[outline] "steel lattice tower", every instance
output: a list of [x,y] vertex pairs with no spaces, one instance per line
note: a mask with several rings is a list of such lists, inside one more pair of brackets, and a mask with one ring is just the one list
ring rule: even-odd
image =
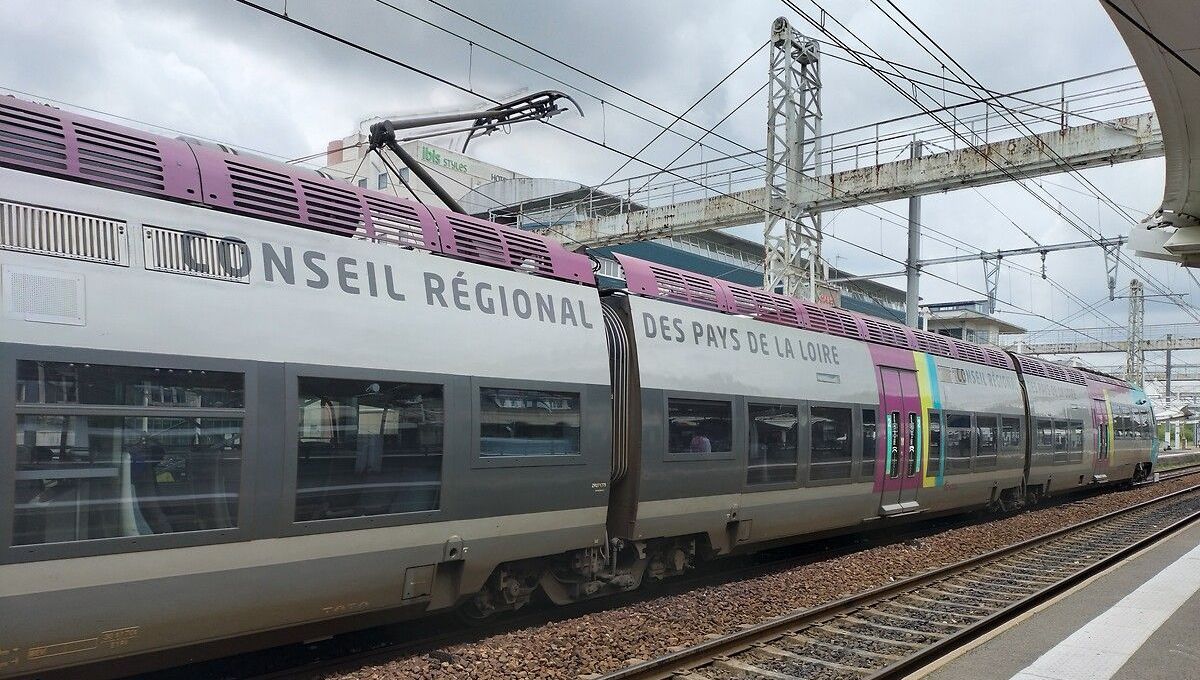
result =
[[1129,288],[1128,344],[1126,362],[1126,380],[1140,386],[1144,384],[1145,357],[1143,348],[1144,322],[1144,293],[1142,281],[1136,279],[1131,279]]
[[806,196],[805,178],[810,184],[818,169],[821,127],[819,45],[793,29],[785,18],[779,17],[772,23],[768,91],[767,171],[767,203],[765,211],[764,237],[765,253],[764,288],[815,300],[817,285],[825,280],[821,251],[822,228],[820,213],[811,211],[811,196]]

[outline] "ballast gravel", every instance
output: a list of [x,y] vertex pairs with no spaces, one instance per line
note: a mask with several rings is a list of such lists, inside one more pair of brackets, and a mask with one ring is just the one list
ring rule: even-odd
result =
[[[324,676],[329,680],[584,679],[674,651],[717,636],[801,609],[810,608],[928,570],[956,562],[1193,485],[1200,477],[1190,475],[1161,483],[1096,495],[1053,507],[1037,509],[977,525],[952,529],[921,539],[876,547],[743,580],[705,587],[624,606],[443,648],[436,656],[428,654],[398,658],[345,673]],[[854,626],[848,622],[843,628],[854,633]]]

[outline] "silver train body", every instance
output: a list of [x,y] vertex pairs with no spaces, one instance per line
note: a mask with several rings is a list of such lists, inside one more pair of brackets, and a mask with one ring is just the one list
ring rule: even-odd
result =
[[[702,560],[826,534],[983,507],[1018,507],[1030,497],[1148,476],[1154,457],[1146,396],[1122,382],[765,294],[626,258],[627,290],[601,292],[552,246],[496,264],[467,246],[470,229],[489,230],[508,254],[533,237],[437,213],[423,247],[404,247],[207,202],[216,190],[188,202],[82,174],[7,162],[0,177],[0,677],[40,674],[127,659],[180,659],[181,649],[275,634],[279,640],[456,608],[476,617],[521,607],[539,591],[559,604],[600,596],[686,571]],[[64,114],[113,135],[151,135]],[[13,102],[9,115],[31,117],[41,107]]]

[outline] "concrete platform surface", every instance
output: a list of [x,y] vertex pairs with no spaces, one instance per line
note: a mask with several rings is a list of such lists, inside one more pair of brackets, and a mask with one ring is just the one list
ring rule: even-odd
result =
[[1200,523],[1196,523],[1021,621],[923,676],[932,680],[1200,680]]

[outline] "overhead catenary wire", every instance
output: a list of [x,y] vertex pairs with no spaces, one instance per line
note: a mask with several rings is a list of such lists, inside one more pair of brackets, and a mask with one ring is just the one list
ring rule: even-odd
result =
[[[1052,147],[1046,150],[1053,156],[1056,163],[1099,198],[1107,203],[1132,223],[1136,223],[1136,219],[1062,158]],[[978,87],[983,88],[982,84],[919,25],[898,7],[893,0],[885,0],[891,7],[955,65],[963,75]],[[1140,273],[1149,285],[1160,293],[1167,292],[1161,281],[1138,263],[1131,260],[1126,265],[1133,271]],[[1071,210],[1067,208],[1078,221],[1066,220],[1072,226],[1092,240],[1096,240],[1085,226],[1086,222]],[[1200,322],[1200,315],[1192,305],[1180,300],[1176,300],[1178,307]],[[883,10],[875,0],[871,0],[874,5],[895,22],[896,20]],[[1021,186],[1040,199],[1038,195],[1022,183]],[[1120,262],[1122,255],[1118,250],[1113,254]],[[853,35],[841,22],[836,22]],[[1061,211],[1054,211],[1065,218]],[[1094,231],[1102,237],[1102,232]],[[853,36],[861,42],[860,38]],[[814,0],[815,5],[820,6]],[[1028,128],[1022,123],[1022,127]],[[1047,203],[1047,207],[1052,207]]]
[[[470,93],[465,87],[448,79],[429,72],[373,49],[359,45],[347,39],[315,26],[246,0],[235,0],[239,3],[331,40],[355,50],[360,51],[409,71],[424,75],[436,81],[458,90]],[[577,139],[621,155],[630,156],[629,153],[548,121],[547,125]],[[899,264],[904,264],[902,261],[853,242],[837,237],[830,236],[835,240]],[[1006,300],[997,298],[998,302],[1035,315],[1051,323],[1058,324],[1054,319],[1027,309]],[[934,278],[956,285],[976,294],[984,293],[941,276],[929,274]],[[689,179],[666,168],[662,168],[646,161],[642,162],[665,173],[675,175],[685,180]],[[1113,351],[1121,351],[1117,345],[1092,337],[1103,346],[1114,347]],[[746,203],[742,199],[716,190],[711,190],[734,201]],[[485,96],[471,93],[495,103],[499,103]]]
[[[503,37],[537,53],[585,76],[606,86],[628,95],[645,104],[653,107],[660,111],[674,116],[671,112],[629,92],[605,80],[598,78],[583,70],[571,65],[566,62],[535,47],[519,39],[515,38],[508,34],[502,33],[494,28],[487,25],[462,12],[445,6],[435,0],[431,0],[432,3],[471,23]],[[408,11],[396,7],[390,3],[383,0],[377,0],[375,1],[404,15],[418,20],[425,24],[435,28],[441,31],[455,36],[462,40],[474,43],[464,36],[449,29],[443,26],[434,24],[428,20],[418,16]],[[533,71],[551,78],[557,82],[566,86],[573,87],[561,80],[549,76],[543,72],[517,61],[490,48],[484,48],[490,52],[508,60],[513,63],[520,65]],[[673,123],[680,120],[686,120],[687,111],[683,113],[674,117]],[[880,206],[871,206],[877,209],[892,213],[899,218],[908,219]],[[602,186],[611,180],[616,173],[612,173],[604,182],[597,186]],[[766,158],[763,152],[753,151],[749,152]],[[627,157],[626,162],[622,164],[622,168],[628,165],[628,164],[633,157]],[[736,71],[750,59],[748,57],[743,63],[733,70]],[[989,97],[1001,96],[996,93],[989,92]],[[716,126],[705,131],[705,135],[711,133]],[[632,156],[638,156],[647,147],[642,147],[644,148]],[[656,139],[667,131],[665,127]],[[715,135],[728,141],[733,141],[720,135]],[[698,127],[697,124],[687,121],[694,127]],[[1062,290],[1069,295],[1070,293],[1056,284]],[[563,235],[561,230],[555,230],[558,234]],[[601,145],[608,146],[606,140]],[[580,90],[586,94],[592,95],[586,91]],[[727,75],[721,82],[729,78]],[[692,143],[699,143],[699,140],[696,140]],[[1030,238],[1036,243],[1036,240],[1031,237]],[[757,49],[751,56],[757,53]],[[862,210],[861,206],[851,206],[858,207]],[[738,144],[744,148],[748,147]],[[651,173],[652,177],[656,173]],[[936,231],[931,228],[930,231]],[[669,163],[666,167],[670,167]]]

